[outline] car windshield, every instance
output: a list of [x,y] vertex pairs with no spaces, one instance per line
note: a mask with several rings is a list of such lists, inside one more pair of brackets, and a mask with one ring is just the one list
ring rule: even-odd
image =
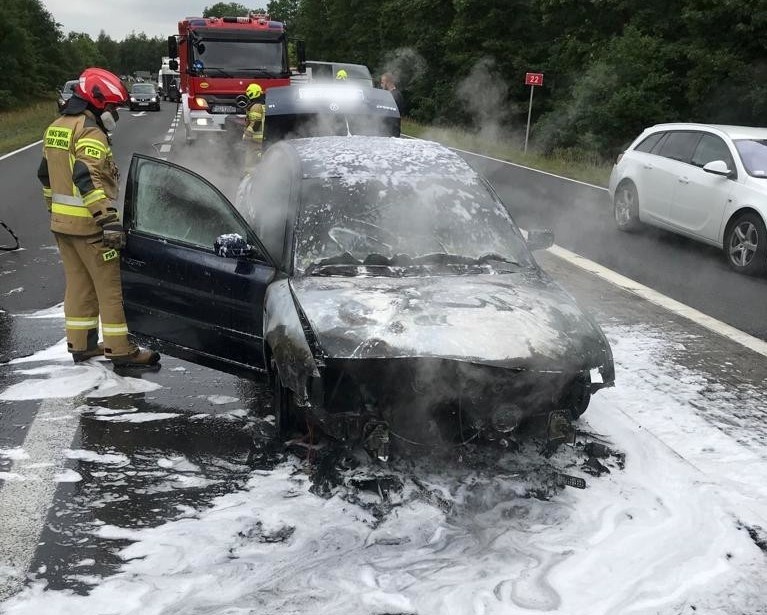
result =
[[353,181],[332,177],[303,179],[301,189],[302,214],[297,235],[295,259],[296,268],[302,272],[325,264],[358,265],[432,264],[461,265],[491,259],[510,263],[529,263],[527,249],[504,207],[483,184],[443,177],[420,177],[398,178],[396,182],[372,178]]
[[155,90],[153,85],[149,84],[139,84],[132,86],[131,93],[134,94],[153,94]]
[[195,48],[194,54],[195,60],[199,60],[203,63],[204,71],[210,76],[279,76],[284,74],[288,68],[284,65],[283,48],[280,42],[212,40],[205,38],[203,48]]
[[749,175],[758,178],[767,178],[767,140],[746,139],[735,140],[735,144],[745,168]]

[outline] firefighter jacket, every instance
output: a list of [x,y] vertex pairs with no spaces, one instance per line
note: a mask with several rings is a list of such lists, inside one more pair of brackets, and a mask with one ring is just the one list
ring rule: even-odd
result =
[[51,216],[51,231],[58,233],[80,236],[98,235],[106,223],[120,221],[115,203],[118,194],[118,174],[107,136],[89,111],[80,114],[59,116],[47,129],[44,136],[43,158],[38,171],[38,177],[43,186],[43,194]]
[[263,140],[265,113],[265,105],[259,102],[249,103],[246,112],[247,124],[243,136],[243,140],[254,142],[261,144]]

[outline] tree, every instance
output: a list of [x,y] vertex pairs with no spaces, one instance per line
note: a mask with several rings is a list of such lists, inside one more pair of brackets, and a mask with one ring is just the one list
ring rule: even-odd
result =
[[206,6],[203,12],[203,17],[246,16],[250,13],[250,9],[244,5],[236,2],[219,2],[209,7]]

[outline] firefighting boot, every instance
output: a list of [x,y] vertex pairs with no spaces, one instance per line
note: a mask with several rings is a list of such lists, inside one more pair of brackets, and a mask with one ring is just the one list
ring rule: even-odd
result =
[[137,348],[134,352],[128,355],[120,356],[112,356],[110,358],[114,366],[119,367],[148,367],[156,365],[160,359],[160,354],[153,350],[142,348]]
[[75,363],[80,363],[85,361],[93,357],[102,356],[104,355],[104,348],[103,343],[98,343],[96,347],[90,348],[84,351],[72,352],[72,358]]

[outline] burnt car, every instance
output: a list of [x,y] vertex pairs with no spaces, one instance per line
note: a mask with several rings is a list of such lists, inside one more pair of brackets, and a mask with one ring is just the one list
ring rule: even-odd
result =
[[234,206],[206,179],[166,161],[134,154],[128,178],[124,214],[128,244],[121,253],[125,306],[131,330],[162,343],[165,352],[238,373],[268,372],[272,378],[278,427],[304,422],[339,440],[362,443],[375,452],[391,433],[420,442],[453,442],[484,435],[491,438],[514,431],[527,417],[555,412],[576,418],[585,411],[592,393],[615,382],[611,349],[600,327],[536,263],[529,249],[552,244],[551,232],[531,232],[526,241],[493,189],[457,154],[434,142],[381,137],[350,136],[285,140],[270,147],[259,164],[240,186]]

